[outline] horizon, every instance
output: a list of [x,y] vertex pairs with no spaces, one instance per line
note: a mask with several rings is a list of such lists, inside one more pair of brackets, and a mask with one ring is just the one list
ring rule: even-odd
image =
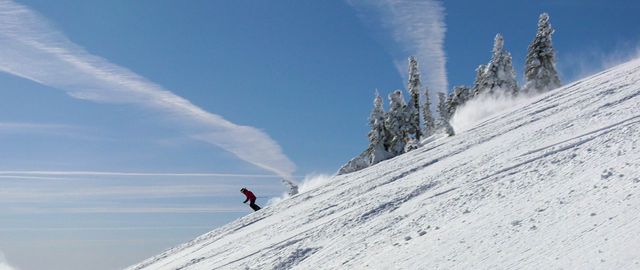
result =
[[472,3],[406,0],[395,2],[402,7],[388,12],[386,0],[307,1],[293,3],[237,1],[232,2],[112,1],[105,2],[69,0],[59,1],[0,1],[0,81],[4,89],[0,102],[0,190],[2,202],[0,216],[0,268],[31,269],[109,269],[126,267],[250,213],[239,190],[243,186],[255,191],[261,206],[287,192],[280,179],[292,179],[300,183],[332,174],[367,147],[367,121],[376,89],[384,98],[398,88],[406,94],[406,58],[418,56],[422,75],[434,96],[438,89],[449,91],[456,85],[472,85],[476,66],[489,62],[495,34],[503,34],[521,86],[526,48],[535,35],[537,20],[542,11],[549,13],[555,33],[552,40],[563,85],[639,56],[640,30],[630,26],[640,23],[635,13],[640,10],[639,2],[613,5],[598,1],[543,1],[536,3],[515,3],[506,0],[487,3]]

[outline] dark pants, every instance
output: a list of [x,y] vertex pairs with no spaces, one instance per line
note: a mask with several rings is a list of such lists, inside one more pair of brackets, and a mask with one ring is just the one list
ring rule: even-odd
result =
[[250,206],[254,211],[257,211],[261,209],[261,207],[259,207],[256,203],[255,205],[255,200],[251,200],[250,203],[249,207]]

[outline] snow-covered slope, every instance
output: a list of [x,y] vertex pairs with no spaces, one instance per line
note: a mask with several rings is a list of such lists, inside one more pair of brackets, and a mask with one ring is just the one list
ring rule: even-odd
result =
[[541,96],[532,102],[495,116],[458,135],[433,141],[419,149],[355,173],[337,177],[330,183],[239,219],[187,243],[169,250],[129,269],[640,269],[640,60],[635,60]]

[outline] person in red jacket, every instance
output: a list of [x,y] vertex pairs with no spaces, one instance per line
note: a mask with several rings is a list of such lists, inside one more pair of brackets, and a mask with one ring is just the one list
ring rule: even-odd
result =
[[246,200],[242,203],[245,203],[246,204],[248,200],[250,203],[250,207],[255,211],[257,211],[261,209],[258,205],[255,204],[256,196],[250,191],[245,188],[242,188],[240,191],[246,196]]

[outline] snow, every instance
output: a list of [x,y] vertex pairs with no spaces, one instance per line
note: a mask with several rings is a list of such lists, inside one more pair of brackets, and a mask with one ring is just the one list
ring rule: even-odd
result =
[[253,213],[129,268],[138,269],[640,269],[640,117],[640,60],[635,60],[550,92],[484,119],[454,136],[423,140],[427,143],[420,148],[354,173],[334,177],[331,181]]

